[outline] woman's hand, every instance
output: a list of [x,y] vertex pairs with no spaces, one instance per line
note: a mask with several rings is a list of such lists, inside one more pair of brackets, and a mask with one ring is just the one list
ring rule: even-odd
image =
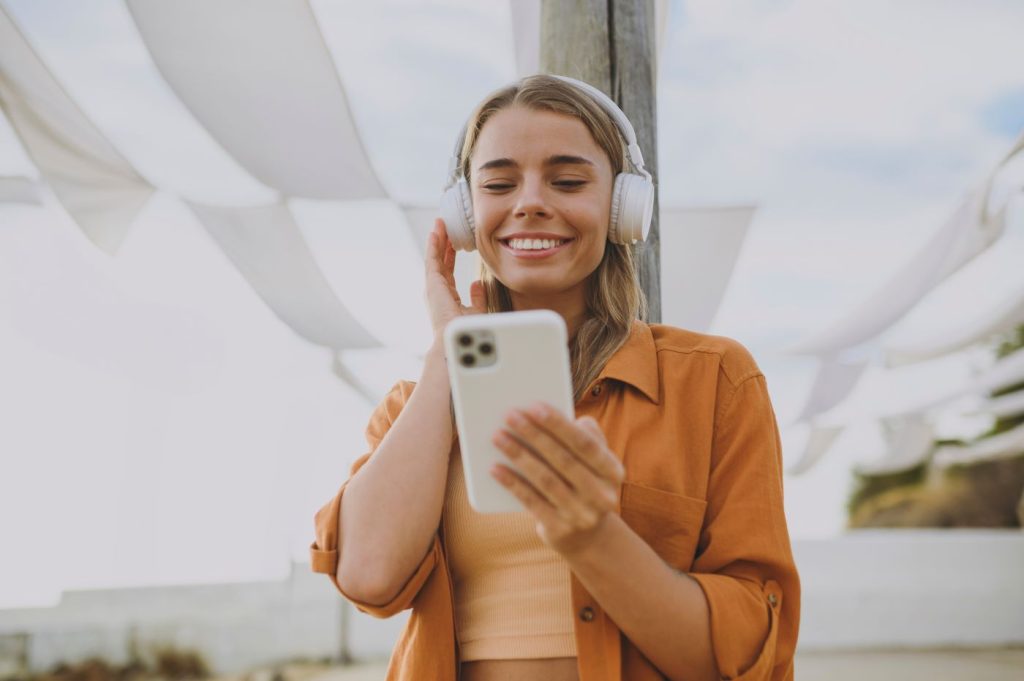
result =
[[609,450],[603,433],[594,418],[586,417],[570,420],[548,405],[540,403],[527,410],[513,410],[506,419],[506,428],[495,433],[493,442],[514,464],[519,472],[498,463],[492,469],[492,475],[518,498],[537,521],[537,532],[544,542],[563,555],[569,555],[586,547],[599,530],[608,513],[616,511],[625,469],[614,453]]
[[456,254],[448,239],[443,220],[437,217],[432,231],[428,236],[426,251],[425,266],[426,277],[425,290],[428,307],[435,338],[440,336],[448,322],[461,315],[487,312],[483,284],[478,280],[471,285],[471,305],[464,306],[457,290],[454,277],[454,266]]

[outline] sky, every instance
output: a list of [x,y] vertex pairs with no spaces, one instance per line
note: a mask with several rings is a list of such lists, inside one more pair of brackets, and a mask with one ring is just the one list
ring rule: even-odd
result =
[[[177,198],[244,206],[269,201],[274,193],[245,172],[193,119],[154,68],[124,6],[115,0],[2,0],[53,73],[98,127],[158,191],[115,258],[98,251],[58,206],[0,205],[0,407],[10,420],[0,434],[0,539],[5,549],[0,608],[53,603],[63,588],[277,578],[287,573],[290,559],[306,560],[314,512],[344,480],[349,463],[364,451],[362,432],[371,406],[331,374],[329,353],[298,338],[265,307]],[[782,429],[787,463],[799,453],[806,430],[793,423],[811,379],[814,361],[784,354],[784,348],[842,316],[903,264],[986,174],[1024,128],[1024,76],[1019,69],[1024,6],[1014,2],[707,1],[671,3],[657,87],[659,200],[663,206],[755,204],[758,209],[712,332],[736,338],[749,347],[765,372]],[[454,136],[477,99],[515,77],[513,35],[505,2],[311,2],[374,166],[392,197],[426,205],[437,202]],[[418,372],[413,354],[428,338],[417,253],[392,205],[373,201],[332,208],[298,201],[307,237],[343,302],[389,349],[351,353],[352,369],[379,391]],[[897,339],[924,337],[1023,284],[1024,229],[1018,209],[1003,240],[940,287],[889,334]],[[847,431],[822,463],[806,475],[786,478],[787,514],[793,539],[829,538],[841,532],[852,463],[879,454],[884,444],[874,423],[864,418]],[[0,118],[0,175],[38,175],[6,122]],[[947,377],[937,365],[925,374],[938,383],[964,369],[953,361]],[[955,421],[954,427],[981,429],[983,423]]]

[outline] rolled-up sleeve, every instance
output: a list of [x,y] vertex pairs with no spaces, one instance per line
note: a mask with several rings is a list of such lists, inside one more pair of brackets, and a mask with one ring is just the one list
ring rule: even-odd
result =
[[764,376],[758,370],[740,378],[718,402],[705,519],[691,576],[701,585],[709,605],[712,646],[722,679],[782,681],[793,677],[793,658],[799,626],[800,586],[786,525],[783,504],[781,443]]
[[387,603],[377,605],[364,602],[354,598],[343,590],[337,579],[337,571],[340,558],[339,547],[339,523],[343,494],[348,484],[362,466],[369,460],[400,413],[415,385],[405,380],[395,384],[374,411],[366,428],[366,439],[370,450],[352,464],[349,477],[334,496],[316,512],[314,519],[315,539],[310,547],[311,568],[313,572],[326,574],[340,594],[353,603],[359,610],[380,618],[389,617],[409,607],[441,557],[441,544],[436,534],[433,543],[401,591]]

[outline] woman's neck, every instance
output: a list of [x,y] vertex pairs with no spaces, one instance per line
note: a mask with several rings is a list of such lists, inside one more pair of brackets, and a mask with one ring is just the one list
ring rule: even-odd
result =
[[509,291],[513,310],[518,311],[541,309],[551,310],[559,314],[565,322],[569,339],[573,338],[576,332],[586,319],[586,303],[576,292],[571,292],[564,295],[546,295],[542,297],[532,297]]

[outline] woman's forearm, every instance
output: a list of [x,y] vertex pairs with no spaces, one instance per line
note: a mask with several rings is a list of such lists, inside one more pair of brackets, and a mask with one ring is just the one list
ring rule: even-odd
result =
[[339,542],[340,556],[337,579],[351,597],[373,604],[385,603],[398,592],[423,558],[437,530],[442,510],[452,436],[449,384],[442,346],[438,340],[427,354],[422,375],[406,404],[373,455],[352,478],[343,494],[339,522]]
[[609,513],[593,543],[574,554],[565,556],[573,572],[625,635],[663,673],[671,679],[719,679],[712,649],[708,604],[700,585],[687,575],[673,569],[615,513]]

